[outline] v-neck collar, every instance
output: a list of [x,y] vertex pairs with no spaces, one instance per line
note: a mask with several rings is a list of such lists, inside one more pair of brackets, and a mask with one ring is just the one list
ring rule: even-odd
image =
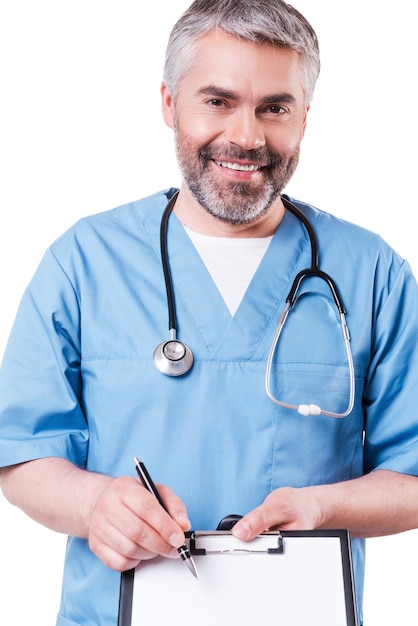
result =
[[[187,343],[188,339],[180,330],[188,327],[191,322],[202,342],[202,355],[219,360],[233,358],[247,360],[255,357],[259,349],[261,358],[265,358],[265,346],[260,347],[271,324],[276,325],[279,312],[283,309],[293,277],[300,266],[309,263],[310,253],[309,239],[301,222],[287,210],[282,221],[265,253],[236,313],[232,316],[195,247],[175,214],[169,216],[167,242],[169,262],[175,294],[179,334]],[[155,196],[150,211],[141,211],[145,226],[156,250],[160,250],[160,220],[167,201],[165,194]],[[187,314],[190,320],[182,319]],[[196,354],[196,346],[191,346]]]

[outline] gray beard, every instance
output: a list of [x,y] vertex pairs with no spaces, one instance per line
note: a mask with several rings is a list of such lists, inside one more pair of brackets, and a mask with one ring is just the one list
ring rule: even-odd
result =
[[228,150],[229,154],[222,153],[222,159],[247,159],[252,162],[268,163],[265,185],[256,187],[250,183],[232,183],[223,187],[217,186],[208,173],[209,162],[215,158],[210,147],[206,146],[199,151],[199,158],[196,163],[190,159],[184,142],[176,134],[177,157],[184,181],[197,201],[210,215],[230,224],[238,225],[251,223],[264,215],[281,194],[284,188],[291,178],[297,166],[299,158],[299,148],[286,160],[280,155],[266,155],[265,150],[253,150],[245,152],[234,150]]

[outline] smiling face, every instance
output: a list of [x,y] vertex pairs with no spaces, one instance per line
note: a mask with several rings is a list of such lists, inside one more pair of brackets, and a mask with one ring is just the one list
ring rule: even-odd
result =
[[219,31],[212,31],[198,42],[195,62],[181,82],[176,102],[163,84],[163,112],[166,123],[175,130],[177,155],[187,191],[210,216],[230,224],[237,225],[255,223],[272,211],[283,189],[295,170],[299,156],[300,143],[304,133],[307,110],[303,87],[303,74],[298,53],[291,50],[267,44],[255,44],[241,40]]

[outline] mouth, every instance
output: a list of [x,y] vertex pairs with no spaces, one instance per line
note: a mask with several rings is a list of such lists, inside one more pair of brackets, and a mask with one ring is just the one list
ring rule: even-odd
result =
[[223,168],[232,170],[240,172],[254,172],[262,170],[262,166],[253,164],[242,164],[233,162],[214,160],[214,163],[218,166]]

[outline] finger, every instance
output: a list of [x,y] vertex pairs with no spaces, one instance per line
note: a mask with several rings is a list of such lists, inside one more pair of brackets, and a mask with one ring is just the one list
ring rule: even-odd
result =
[[141,561],[155,558],[156,554],[132,543],[129,547],[126,542],[126,538],[121,537],[119,541],[115,536],[113,543],[116,545],[116,549],[109,544],[99,541],[97,537],[91,537],[89,541],[89,546],[92,551],[107,567],[120,572],[136,567]]
[[[158,553],[167,555],[167,550],[173,547],[177,548],[183,544],[185,539],[183,530],[179,523],[162,507],[153,494],[149,492],[137,483],[136,488],[127,498],[126,502],[133,516],[128,516],[121,522],[122,526],[131,538],[137,543],[154,549],[158,547]],[[175,514],[181,517],[183,508]]]
[[240,540],[247,541],[252,539],[269,528],[268,522],[266,518],[266,514],[265,507],[262,505],[241,518],[232,528],[232,534]]
[[[154,558],[161,552],[156,552],[136,543],[128,538],[114,527],[107,527],[107,528],[89,536],[89,546],[93,553],[105,563],[109,567],[117,571],[124,571],[136,566],[141,561]],[[177,549],[170,547],[168,552],[164,556],[171,558],[178,558],[179,554]]]
[[273,528],[290,528],[296,522],[298,511],[296,507],[296,503],[298,490],[286,487],[275,490],[268,495],[262,505],[256,508],[243,517],[233,528],[233,534],[238,538],[245,540],[249,540],[261,533]]
[[319,527],[321,518],[321,510],[315,494],[317,490],[313,488],[298,488],[284,487],[271,492],[266,498],[264,503],[243,517],[233,528],[233,535],[243,540],[248,540],[269,529],[294,530],[308,530]]
[[184,543],[184,534],[182,530],[161,507],[150,494],[146,493],[141,499],[141,505],[138,506],[137,501],[129,502],[121,514],[107,518],[107,524],[102,525],[96,534],[103,541],[122,554],[136,556],[138,548],[144,549],[155,556],[157,554],[167,557],[172,557],[176,555],[175,549]]
[[188,531],[191,527],[191,523],[185,506],[183,502],[169,487],[162,485],[158,485],[158,489],[165,505],[172,519],[176,521],[183,531]]
[[101,496],[96,505],[90,520],[89,539],[97,554],[105,545],[123,556],[138,558],[138,553],[134,551],[139,547],[154,555],[173,556],[173,548],[177,548],[184,543],[184,532],[177,522],[172,519],[152,494],[142,487],[136,479],[131,477],[124,477],[113,481],[111,485]]
[[156,530],[149,526],[146,522],[135,515],[127,508],[123,514],[123,518],[117,518],[117,523],[115,524],[112,519],[98,518],[96,522],[91,525],[89,540],[90,546],[96,554],[102,550],[102,546],[106,546],[113,550],[124,557],[140,560],[147,558],[151,558],[159,554],[168,557],[173,557],[178,556],[177,550],[171,545],[166,542]]

